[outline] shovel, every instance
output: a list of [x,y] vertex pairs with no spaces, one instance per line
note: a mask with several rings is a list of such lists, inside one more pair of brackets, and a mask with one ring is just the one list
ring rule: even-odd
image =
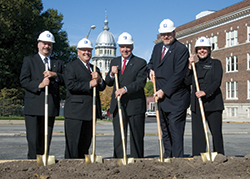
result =
[[[124,131],[123,122],[122,113],[120,100],[120,96],[118,96],[117,99],[118,107],[119,119],[120,123],[121,137],[122,141],[123,153],[123,159],[118,159],[117,163],[120,165],[122,164],[125,165],[129,163],[134,163],[134,158],[127,158],[126,149],[125,138]],[[118,78],[117,74],[115,74],[115,79],[116,89],[119,89]]]
[[[85,155],[85,160],[87,165],[88,164],[96,162],[102,163],[102,156],[97,156],[95,155],[96,151],[96,87],[93,87],[93,120],[92,118],[93,122],[93,134],[92,139],[93,137],[92,142],[92,150],[93,150],[91,155]],[[96,72],[96,65],[93,66],[93,71]]]
[[[205,117],[205,114],[202,101],[201,98],[198,98],[200,109],[202,117],[202,119],[204,130],[206,141],[207,151],[205,153],[201,153],[201,155],[203,162],[210,161],[214,161],[215,158],[217,154],[217,152],[211,152],[210,148],[210,144],[208,135],[208,131]],[[197,91],[200,91],[199,84],[198,85],[198,81],[195,65],[194,61],[192,64],[192,65],[194,76],[196,87]]]
[[[154,97],[155,101],[155,109],[157,121],[158,137],[159,144],[160,156],[158,157],[161,157],[154,160],[156,162],[168,162],[169,164],[170,160],[169,158],[165,159],[164,160],[163,153],[163,145],[162,136],[160,122],[160,117],[158,107],[158,102],[157,97]],[[156,88],[155,77],[151,78],[153,79],[154,90],[154,94],[156,92]]]
[[[48,154],[48,86],[46,86],[45,89],[45,130],[44,153],[43,155],[37,155],[37,165],[40,166],[45,166],[50,165],[55,163],[55,156],[49,155]],[[48,63],[45,63],[45,71],[48,71]]]

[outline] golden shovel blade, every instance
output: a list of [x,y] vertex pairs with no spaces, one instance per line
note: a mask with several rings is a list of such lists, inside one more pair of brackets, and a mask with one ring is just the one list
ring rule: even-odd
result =
[[211,156],[209,152],[205,152],[207,153],[201,153],[201,157],[203,162],[210,161],[214,161],[215,158],[217,154],[217,152],[211,152]]
[[118,166],[119,165],[126,165],[130,163],[134,163],[134,158],[125,158],[121,159],[117,159]]
[[90,154],[92,155],[85,155],[85,160],[86,164],[90,164],[95,162],[102,163],[103,163],[102,156],[97,156],[99,155]]
[[158,158],[156,158],[152,161],[157,162],[162,162],[171,163],[171,162],[170,158],[162,158],[164,159]]
[[55,164],[55,156],[51,155],[47,156],[49,155],[37,155],[37,165],[40,166],[45,166]]

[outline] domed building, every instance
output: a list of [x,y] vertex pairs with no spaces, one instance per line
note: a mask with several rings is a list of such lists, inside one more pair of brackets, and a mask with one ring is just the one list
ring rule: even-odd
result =
[[96,65],[100,70],[104,79],[109,70],[110,63],[113,58],[116,57],[116,44],[115,39],[113,35],[109,30],[107,16],[106,17],[104,23],[104,25],[103,32],[100,33],[97,38],[95,46],[95,54],[92,58],[92,63]]

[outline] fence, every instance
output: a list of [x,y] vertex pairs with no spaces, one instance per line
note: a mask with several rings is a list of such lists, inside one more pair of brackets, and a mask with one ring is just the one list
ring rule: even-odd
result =
[[[24,108],[24,100],[18,100],[4,99],[0,99],[0,116],[24,116],[23,112]],[[61,101],[60,104],[60,108],[59,115],[62,116],[64,115],[64,105],[65,101]]]
[[23,116],[24,102],[24,100],[20,100],[4,99],[0,99],[0,110],[1,116]]

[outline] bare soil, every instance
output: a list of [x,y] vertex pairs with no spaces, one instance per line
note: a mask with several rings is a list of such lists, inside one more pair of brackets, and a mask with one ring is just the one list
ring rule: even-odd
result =
[[184,178],[201,179],[225,179],[250,178],[250,154],[243,157],[228,157],[218,154],[213,162],[203,162],[200,156],[188,159],[182,158],[175,158],[171,159],[170,163],[155,162],[150,159],[136,159],[134,164],[118,165],[116,159],[104,160],[104,163],[98,163],[86,164],[84,160],[77,159],[73,160],[64,159],[56,161],[53,165],[38,167],[35,160],[24,160],[0,163],[0,178],[7,179],[11,178],[20,179],[53,179],[72,178],[76,179],[80,178],[89,179],[87,178],[104,179],[133,179],[137,178],[144,179],[150,178],[171,179],[180,179]]

